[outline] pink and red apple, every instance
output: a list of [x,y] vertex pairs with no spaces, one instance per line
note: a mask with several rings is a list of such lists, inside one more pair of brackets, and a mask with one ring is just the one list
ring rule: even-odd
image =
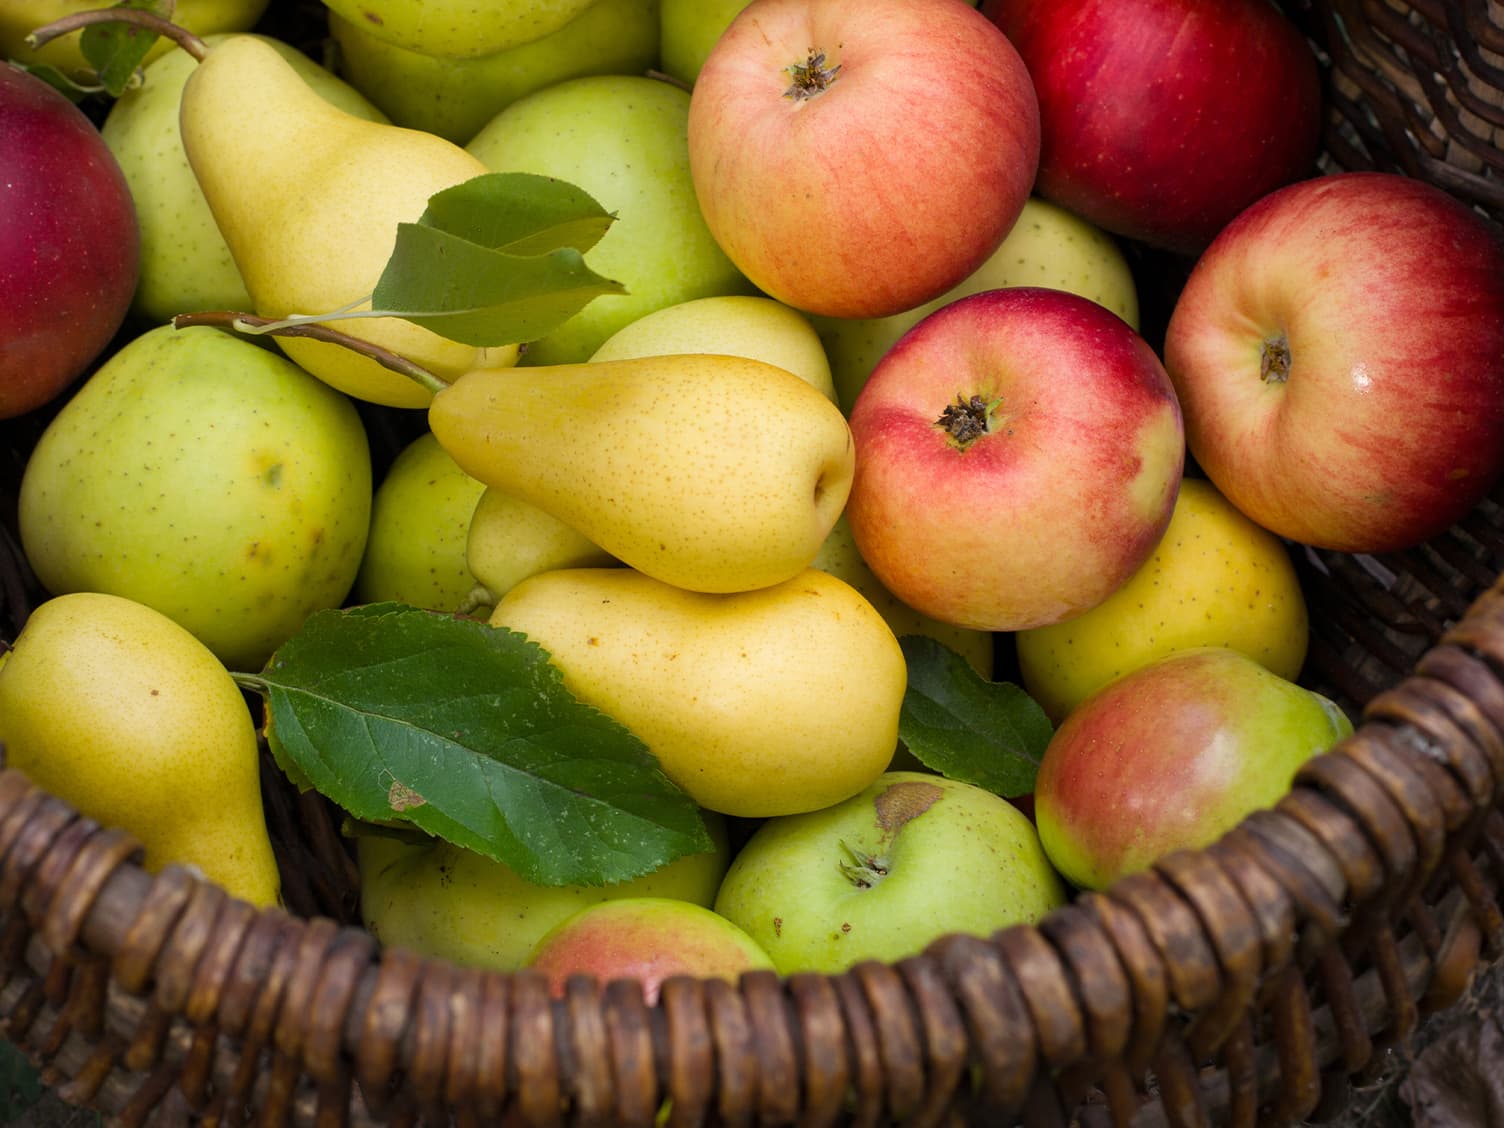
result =
[[602,985],[615,979],[634,979],[640,982],[647,1004],[655,1003],[664,980],[677,975],[735,980],[745,971],[774,968],[773,961],[763,948],[737,925],[698,903],[662,897],[627,897],[598,902],[565,918],[538,940],[524,966],[546,977],[553,994],[561,997],[571,976],[589,975]]
[[61,394],[105,349],[124,320],[137,282],[140,259],[139,235],[132,198],[122,172],[93,123],[78,107],[43,81],[12,64],[0,62],[0,418],[11,418],[40,407]]
[[1292,184],[1256,202],[1224,230],[1196,263],[1173,310],[1167,332],[1164,361],[1183,405],[1189,450],[1216,486],[1249,518],[1289,540],[1351,553],[1402,550],[1445,530],[1475,505],[1504,472],[1504,237],[1464,204],[1424,182],[1390,173],[1340,173]]
[[1042,757],[1034,793],[1036,821],[1044,849],[1057,870],[1077,887],[1100,890],[1126,874],[1145,869],[1171,851],[1208,846],[1253,811],[1272,806],[1288,791],[1298,767],[1352,731],[1351,721],[1331,700],[1275,674],[1242,653],[1226,648],[1195,648],[1174,653],[1122,676],[1087,699],[1062,722]]
[[855,473],[845,515],[860,553],[884,585],[904,603],[938,620],[979,630],[1015,631],[1059,622],[1096,606],[1129,578],[1152,553],[1170,519],[1183,469],[1185,449],[1180,410],[1171,383],[1154,351],[1126,322],[1094,302],[1066,291],[1024,287],[979,292],[944,306],[912,327],[877,364],[849,416],[856,450]]
[[1039,151],[1039,113],[1028,72],[1007,38],[965,0],[753,0],[732,21],[710,50],[693,87],[688,126],[690,165],[696,196],[711,232],[738,268],[768,295],[811,314],[857,318],[884,317],[930,301],[966,278],[994,251],[1015,223],[1033,186]]
[[1315,172],[1321,121],[1321,97],[1316,58],[1300,31],[1268,0],[985,0],[980,9],[1013,41],[1033,77],[1041,112],[1041,152],[1037,192],[1109,231],[1174,251],[1197,252],[1243,208],[1273,189]]

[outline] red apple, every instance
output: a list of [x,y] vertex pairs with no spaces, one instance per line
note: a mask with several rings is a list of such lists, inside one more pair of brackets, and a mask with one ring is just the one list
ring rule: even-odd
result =
[[1166,366],[1182,402],[1189,450],[1223,494],[1254,521],[1291,540],[1352,553],[1399,550],[1441,532],[1465,514],[1504,472],[1504,237],[1481,217],[1439,189],[1392,173],[1341,173],[1293,184],[1256,202],[1223,231],[1197,262],[1172,312],[1165,345]]
[[46,83],[12,64],[0,63],[0,418],[11,418],[48,403],[70,385],[105,349],[124,320],[136,283],[140,260],[139,237],[132,199],[122,172],[93,123],[80,109]]
[[554,995],[561,997],[571,976],[589,975],[602,984],[619,979],[637,979],[649,1005],[656,1001],[663,981],[677,975],[735,980],[743,971],[774,968],[772,958],[738,925],[697,903],[662,897],[626,897],[602,901],[582,909],[558,923],[538,940],[524,966],[545,976]]
[[1061,874],[1078,887],[1101,889],[1123,875],[1147,868],[1170,851],[1208,846],[1254,810],[1272,806],[1288,791],[1298,767],[1352,731],[1351,722],[1331,700],[1273,673],[1243,653],[1225,648],[1195,648],[1174,653],[1120,677],[1088,698],[1062,722],[1044,753],[1034,787],[1036,822],[1048,857]]
[[1179,405],[1166,373],[1150,346],[1123,320],[1085,297],[1040,287],[983,291],[944,306],[908,330],[876,366],[850,412],[857,461],[846,513],[858,550],[884,585],[904,603],[936,619],[973,629],[1013,631],[1059,622],[1097,605],[1130,577],[1149,556],[1168,525],[1183,468],[1185,450]]
[[1003,240],[1021,213],[1034,181],[1039,146],[1038,109],[1027,71],[1004,35],[964,0],[754,0],[737,15],[710,51],[693,88],[688,126],[690,164],[697,200],[712,233],[738,268],[765,293],[802,310],[827,316],[865,318],[891,315],[932,300],[971,274]]
[[985,0],[980,9],[1013,41],[1034,79],[1041,112],[1041,152],[1037,191],[1107,230],[1173,251],[1198,252],[1238,212],[1269,191],[1315,171],[1321,120],[1320,84],[1315,56],[1298,29],[1267,0]]

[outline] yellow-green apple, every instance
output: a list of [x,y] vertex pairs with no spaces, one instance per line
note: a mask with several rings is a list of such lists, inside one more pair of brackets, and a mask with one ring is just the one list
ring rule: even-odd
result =
[[[88,84],[97,82],[96,72],[83,55],[81,48],[82,31],[65,34],[33,49],[25,40],[40,27],[73,14],[112,6],[103,0],[5,0],[0,5],[0,58],[7,58],[26,67],[51,66],[77,82]],[[254,26],[269,6],[269,0],[175,0],[170,14],[174,24],[202,38],[211,34],[247,31]],[[153,44],[146,57],[148,63],[176,50],[170,39],[163,37]]]
[[715,899],[715,910],[742,928],[771,956],[780,973],[813,972],[838,973],[866,958],[892,962],[917,953],[948,932],[986,935],[1013,924],[1035,921],[1065,901],[1065,891],[1028,817],[1008,801],[979,787],[925,772],[890,770],[852,798],[821,810],[769,819],[758,826],[734,857]]
[[524,967],[545,977],[552,995],[563,997],[570,978],[588,976],[602,986],[617,979],[638,981],[646,1004],[655,1004],[664,981],[674,977],[717,978],[735,982],[744,971],[774,970],[773,960],[751,937],[728,919],[701,905],[664,896],[610,899],[582,909],[560,923],[537,942]]
[[373,497],[368,538],[351,595],[356,602],[396,601],[438,611],[451,612],[462,609],[477,583],[467,564],[468,540],[474,512],[486,487],[459,468],[430,432],[424,432],[408,443],[393,459]]
[[1123,586],[1091,610],[1060,623],[1019,632],[1014,636],[1022,684],[1056,724],[1093,691],[1130,671],[1177,650],[1216,644],[1243,652],[1280,676],[1294,680],[1301,672],[1308,644],[1308,608],[1289,553],[1283,541],[1246,517],[1205,479],[1187,477],[1182,483],[1167,530],[1151,556]]
[[179,329],[167,324],[151,328],[119,349],[84,381],[49,424],[28,457],[19,492],[18,525],[23,549],[43,587],[53,594],[81,591],[107,592],[144,602],[188,628],[234,671],[253,672],[317,610],[339,606],[352,586],[368,537],[373,475],[366,431],[353,402],[275,351],[243,337],[201,325]]
[[1054,289],[1022,287],[985,291],[959,299],[923,319],[891,348],[869,378],[850,414],[857,464],[845,512],[859,550],[883,585],[911,608],[942,621],[979,630],[1016,631],[1062,621],[1101,603],[1146,561],[1169,523],[1185,460],[1182,421],[1174,391],[1155,352],[1125,321],[1087,298]]
[[522,580],[545,571],[582,567],[611,567],[619,562],[580,532],[541,509],[500,489],[485,487],[472,512],[465,544],[466,567],[477,583],[466,602],[493,609],[496,602]]
[[1274,4],[1260,0],[985,0],[980,10],[1006,33],[1024,59],[1037,91],[1041,121],[1041,149],[1036,190],[1109,231],[1173,251],[1195,254],[1243,208],[1273,189],[1315,172],[1321,122],[1321,92],[1315,55],[1303,35]]
[[1239,651],[1206,646],[1176,652],[1118,678],[1080,704],[1056,730],[1041,761],[1034,792],[1035,816],[1043,846],[1058,871],[1077,887],[1100,890],[1121,876],[1147,868],[1170,851],[1208,846],[1253,811],[1274,805],[1289,789],[1298,767],[1351,732],[1351,721],[1332,700],[1277,675]]
[[735,16],[706,59],[692,90],[688,137],[694,191],[711,232],[744,274],[768,295],[808,312],[841,317],[885,317],[933,299],[970,274],[993,252],[1015,223],[1033,186],[1039,148],[1038,109],[1026,69],[1005,35],[962,0],[755,0]]
[[440,839],[408,841],[376,834],[361,834],[356,841],[363,924],[385,947],[405,947],[428,957],[503,971],[519,970],[536,944],[552,927],[585,907],[613,898],[665,897],[710,907],[729,862],[730,850],[726,820],[706,811],[703,819],[714,846],[707,852],[679,857],[656,870],[625,882],[592,886],[546,886],[530,882],[506,864]]
[[1116,313],[1137,330],[1139,326],[1139,302],[1134,276],[1123,250],[1112,237],[1064,208],[1035,196],[1026,201],[1020,217],[997,250],[967,278],[936,299],[887,318],[852,319],[817,316],[811,319],[827,353],[840,405],[849,413],[862,386],[881,357],[905,332],[925,316],[955,299],[987,289],[1023,286],[1041,286],[1070,291],[1088,297]]
[[1383,552],[1404,549],[1443,531],[1471,509],[1504,472],[1504,237],[1478,214],[1440,189],[1398,174],[1354,172],[1317,177],[1273,192],[1247,209],[1220,234],[1192,270],[1171,314],[1165,342],[1165,362],[1184,409],[1188,447],[1211,481],[1251,519],[1292,541],[1349,552]]
[[373,32],[369,25],[329,12],[329,35],[338,48],[337,67],[343,77],[377,104],[396,124],[433,133],[464,146],[496,113],[522,96],[566,79],[593,74],[640,74],[654,66],[658,51],[657,0],[598,0],[549,35],[488,55],[463,58],[432,55],[403,47]]
[[762,295],[720,295],[683,302],[654,311],[620,328],[592,354],[591,361],[615,360],[680,353],[709,353],[728,354],[766,361],[795,374],[835,403],[836,394],[825,349],[808,318],[799,311]]
[[493,172],[528,172],[558,178],[581,187],[618,218],[584,259],[595,271],[624,285],[628,293],[598,298],[526,350],[522,363],[536,365],[583,362],[620,327],[654,310],[700,297],[753,291],[716,242],[696,206],[686,137],[690,95],[672,82],[640,75],[595,75],[559,82],[513,102],[488,122],[465,147]]
[[[253,302],[189,163],[180,132],[178,110],[184,85],[198,64],[188,52],[175,49],[145,66],[142,84],[124,92],[110,107],[99,131],[120,164],[135,203],[141,238],[141,272],[132,302],[132,314],[153,322],[166,322],[179,313],[201,310],[254,310]],[[256,36],[277,51],[322,98],[349,113],[373,121],[386,120],[380,111],[359,92],[293,46],[269,36]],[[229,33],[203,37],[211,48],[222,42]]]
[[504,3],[476,3],[471,0],[425,0],[419,4],[408,0],[326,0],[329,10],[349,20],[358,21],[388,41],[408,49],[434,55],[458,57],[476,57],[510,49],[555,33],[599,0],[510,0]]
[[659,9],[660,43],[660,66],[664,72],[688,86],[692,86],[711,49],[736,15],[749,4],[749,0],[662,0]]
[[119,166],[91,120],[68,99],[39,78],[11,64],[0,62],[0,419],[18,416],[57,398],[104,351],[125,319],[139,273],[140,243],[132,196]]

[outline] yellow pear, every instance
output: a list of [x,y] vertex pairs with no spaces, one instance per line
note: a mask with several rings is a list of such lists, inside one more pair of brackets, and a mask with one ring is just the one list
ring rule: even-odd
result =
[[753,592],[718,595],[684,591],[626,568],[557,570],[526,579],[497,604],[490,623],[524,633],[548,652],[571,693],[618,720],[647,744],[666,774],[704,808],[734,816],[761,817],[817,810],[856,794],[886,769],[896,750],[898,721],[908,675],[902,651],[884,619],[854,587],[813,568],[784,583]]
[[[432,194],[488,172],[486,166],[457,145],[427,133],[360,118],[333,105],[316,93],[278,52],[253,35],[235,35],[212,45],[184,86],[180,112],[181,133],[187,157],[259,315],[276,318],[362,308],[392,253],[399,223],[417,221]],[[278,337],[278,344],[294,361],[324,381],[354,397],[387,406],[423,407],[433,394],[414,381],[339,345],[302,338]],[[388,317],[336,320],[330,326],[397,352],[446,380],[469,370],[516,363],[516,346],[486,350],[453,342],[403,319]],[[247,123],[246,107],[255,107],[254,121]]]
[[509,494],[493,488],[484,488],[471,516],[466,544],[467,567],[479,588],[470,594],[477,602],[492,605],[520,581],[541,572],[563,568],[611,566],[616,560],[579,532],[540,509]]
[[144,845],[144,865],[153,872],[169,864],[189,865],[236,897],[262,907],[278,902],[280,882],[261,803],[258,744],[253,719],[242,692],[217,658],[190,633],[162,613],[123,597],[97,592],[56,596],[35,608],[0,668],[0,736],[7,763],[90,819],[129,831]]
[[[131,312],[151,322],[165,322],[180,313],[202,310],[252,310],[253,304],[190,166],[181,137],[178,112],[183,86],[199,64],[186,50],[172,50],[145,67],[141,86],[128,90],[113,102],[101,126],[101,134],[124,172],[135,205],[141,238],[141,270]],[[382,113],[356,90],[290,44],[268,37],[263,40],[279,52],[320,96],[354,115],[384,121]],[[209,46],[221,41],[225,34],[206,37]]]
[[751,358],[709,354],[688,354],[468,373],[435,397],[428,414],[430,429],[463,470],[488,485],[536,506],[570,526],[621,562],[670,584],[702,592],[745,591],[787,581],[808,566],[844,508],[854,466],[854,448],[845,418],[823,394],[785,369]]

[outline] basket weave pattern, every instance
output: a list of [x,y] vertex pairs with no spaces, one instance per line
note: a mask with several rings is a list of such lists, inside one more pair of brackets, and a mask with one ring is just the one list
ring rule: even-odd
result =
[[[1355,735],[1304,768],[1291,794],[1205,850],[1181,853],[1045,918],[986,938],[953,936],[896,965],[863,964],[840,976],[750,974],[740,982],[671,980],[651,1008],[633,984],[576,981],[562,1001],[551,1000],[540,978],[475,971],[380,948],[356,923],[351,866],[327,807],[267,780],[290,909],[257,911],[177,868],[149,876],[129,835],[92,823],[13,772],[0,771],[0,1018],[5,1036],[25,1046],[68,1100],[105,1110],[115,1124],[653,1124],[668,1100],[668,1124],[1101,1123],[1286,1123],[1337,1110],[1427,1013],[1454,1003],[1476,969],[1504,956],[1504,812],[1504,514],[1495,498],[1428,545],[1379,560],[1305,551],[1297,556],[1313,617],[1307,681],[1363,715]],[[1288,7],[1326,54],[1328,90],[1327,168],[1399,170],[1442,187],[1504,221],[1504,5],[1494,0],[1301,0]],[[0,529],[0,609],[25,606],[25,569],[10,534]],[[5,490],[19,474],[11,451]]]

